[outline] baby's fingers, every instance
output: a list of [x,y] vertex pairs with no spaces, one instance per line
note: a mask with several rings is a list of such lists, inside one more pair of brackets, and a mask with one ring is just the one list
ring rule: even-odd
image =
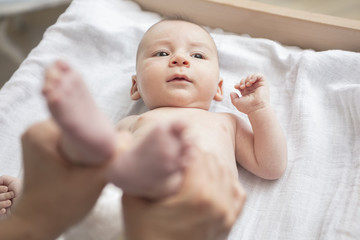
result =
[[260,74],[254,74],[250,75],[246,77],[241,79],[240,83],[235,85],[235,88],[241,91],[242,89],[243,91],[246,87],[250,87],[260,78],[262,78],[262,75]]
[[245,83],[246,87],[250,87],[255,83],[260,80],[263,79],[263,75],[259,74],[253,74],[249,76],[245,79]]
[[253,85],[257,80],[257,78],[256,74],[253,74],[249,76],[246,78],[246,86],[249,87]]
[[242,78],[239,84],[235,85],[235,88],[241,91],[241,90],[245,89],[246,85],[246,78]]
[[233,104],[239,99],[240,99],[239,95],[237,93],[233,92],[231,92],[230,95],[231,101]]

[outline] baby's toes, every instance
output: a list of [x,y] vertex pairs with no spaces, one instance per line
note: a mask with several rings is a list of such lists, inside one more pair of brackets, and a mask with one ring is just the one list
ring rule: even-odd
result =
[[167,150],[162,152],[161,157],[160,155],[161,162],[160,164],[163,172],[165,175],[174,173],[182,169],[186,164],[184,157],[186,154],[188,150],[187,149],[188,147],[178,142],[173,142],[173,143],[165,147]]
[[179,153],[181,152],[180,147],[179,145],[171,147],[172,146],[168,146],[168,150],[163,152],[161,157],[162,159],[162,167],[166,174],[169,174],[177,171],[180,170],[182,163],[181,165],[180,158],[181,154]]

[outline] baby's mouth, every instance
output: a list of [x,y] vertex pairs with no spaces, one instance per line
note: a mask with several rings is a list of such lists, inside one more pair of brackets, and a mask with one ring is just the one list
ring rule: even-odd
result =
[[182,81],[189,82],[193,82],[185,75],[176,75],[172,76],[168,81],[167,79],[167,82]]

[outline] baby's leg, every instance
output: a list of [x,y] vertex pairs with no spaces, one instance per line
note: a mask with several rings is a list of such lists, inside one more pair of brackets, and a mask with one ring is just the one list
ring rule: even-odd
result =
[[148,134],[142,142],[123,155],[121,158],[115,160],[112,165],[109,172],[109,180],[121,188],[128,194],[141,196],[153,199],[158,199],[176,192],[179,188],[182,182],[184,168],[188,163],[191,147],[190,142],[184,138],[183,133],[186,127],[181,122],[176,122],[166,126],[162,125],[157,127]]
[[160,127],[151,132],[139,145],[133,147],[132,139],[127,132],[117,133],[109,120],[100,112],[80,76],[65,63],[58,60],[54,66],[48,69],[43,90],[50,110],[54,119],[62,130],[62,136],[60,140],[61,149],[74,163],[97,164],[111,158],[115,159],[109,172],[109,179],[125,191],[143,196],[155,198],[169,194],[177,190],[181,180],[183,166],[186,161],[186,155],[188,151],[188,144],[183,138],[182,133],[185,127],[178,123],[171,124],[167,127]]
[[54,119],[62,130],[61,147],[70,160],[76,163],[91,164],[98,164],[110,158],[115,153],[115,148],[116,132],[111,122],[97,107],[91,95],[85,85],[80,76],[65,63],[66,62],[58,61],[46,71],[45,82],[43,89],[43,93],[47,101],[51,113]]

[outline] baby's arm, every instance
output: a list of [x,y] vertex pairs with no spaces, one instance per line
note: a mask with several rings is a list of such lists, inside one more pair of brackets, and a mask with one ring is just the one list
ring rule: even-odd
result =
[[271,106],[270,107],[269,87],[263,76],[259,74],[254,74],[243,79],[234,87],[240,91],[242,96],[240,97],[235,93],[231,93],[231,99],[234,106],[240,111],[248,115],[252,127],[252,131],[238,120],[237,122],[236,143],[236,158],[239,163],[248,170],[260,177],[267,179],[276,179],[280,177],[286,169],[287,161],[287,146],[285,137],[283,131]]
[[17,178],[5,175],[4,176],[0,176],[0,216],[4,215],[8,215],[10,212],[10,208],[13,204],[15,200],[19,195],[21,190],[21,180]]

